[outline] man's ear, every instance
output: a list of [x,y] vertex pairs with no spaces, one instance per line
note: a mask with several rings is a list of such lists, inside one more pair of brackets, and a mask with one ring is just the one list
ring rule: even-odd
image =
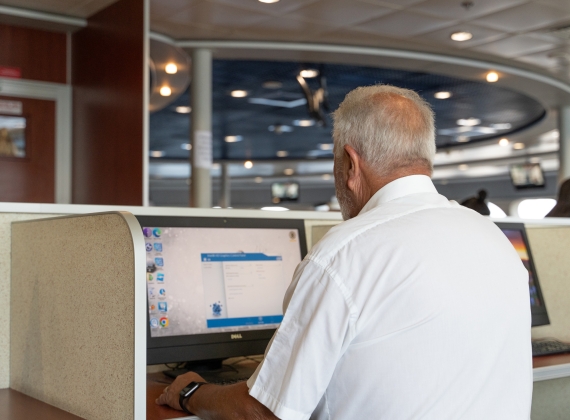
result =
[[347,182],[347,186],[349,190],[354,191],[359,188],[360,188],[362,180],[361,181],[362,173],[362,160],[361,158],[354,148],[349,145],[344,145],[344,157],[343,155],[344,162],[345,174]]

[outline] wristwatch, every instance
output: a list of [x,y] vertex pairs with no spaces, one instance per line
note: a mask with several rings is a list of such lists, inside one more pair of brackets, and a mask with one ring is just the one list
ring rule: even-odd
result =
[[193,381],[180,391],[179,396],[179,404],[182,410],[188,414],[193,415],[185,406],[185,401],[191,397],[202,385],[206,384],[206,382],[195,382]]

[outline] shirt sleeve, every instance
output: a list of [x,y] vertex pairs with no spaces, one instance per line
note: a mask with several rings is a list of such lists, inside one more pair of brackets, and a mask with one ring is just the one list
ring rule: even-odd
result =
[[287,308],[282,322],[267,348],[264,360],[248,382],[249,393],[282,420],[302,420],[309,419],[327,388],[337,364],[351,340],[353,323],[349,304],[350,298],[347,292],[331,273],[318,263],[311,260],[304,260],[296,271],[292,284],[287,293],[284,304]]

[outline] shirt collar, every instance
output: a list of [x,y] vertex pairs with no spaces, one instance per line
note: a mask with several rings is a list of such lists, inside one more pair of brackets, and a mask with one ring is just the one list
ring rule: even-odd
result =
[[399,178],[389,183],[376,192],[370,199],[362,209],[359,214],[362,214],[380,205],[388,202],[408,195],[420,193],[438,193],[430,178],[425,175],[411,175],[405,177]]

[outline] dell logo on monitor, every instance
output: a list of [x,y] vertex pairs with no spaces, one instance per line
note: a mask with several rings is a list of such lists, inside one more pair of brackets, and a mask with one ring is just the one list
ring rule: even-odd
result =
[[243,338],[241,334],[231,334],[231,339],[233,340],[237,339],[241,339]]

